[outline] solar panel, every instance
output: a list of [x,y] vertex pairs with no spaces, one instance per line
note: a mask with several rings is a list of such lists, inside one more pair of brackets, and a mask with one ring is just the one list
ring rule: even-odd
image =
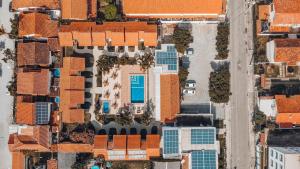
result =
[[164,154],[175,154],[179,153],[179,149],[178,136],[178,130],[164,130],[163,136],[164,140]]
[[167,51],[160,51],[156,52],[156,63],[159,65],[166,65],[168,66],[168,70],[177,70],[177,53],[175,47],[176,46],[167,46]]
[[216,151],[214,150],[204,150],[200,151],[192,151],[191,155],[192,157],[192,169],[216,169]]
[[213,129],[191,129],[191,144],[214,144],[215,136],[215,130]]
[[38,102],[35,104],[36,112],[36,123],[39,124],[48,124],[49,122],[50,117],[49,106],[50,106],[49,103],[45,102]]

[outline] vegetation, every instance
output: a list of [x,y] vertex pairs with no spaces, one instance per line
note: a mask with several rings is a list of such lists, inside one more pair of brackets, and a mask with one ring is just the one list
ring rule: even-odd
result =
[[86,123],[84,124],[64,124],[63,127],[62,131],[59,138],[60,142],[64,142],[64,141],[76,143],[92,144],[94,139],[95,131],[95,130],[92,124],[90,123]]
[[229,37],[230,32],[229,29],[229,23],[225,22],[223,22],[219,24],[217,28],[216,45],[216,49],[218,54],[216,55],[215,59],[222,60],[222,59],[226,59],[228,58],[228,54],[229,50],[228,51]]
[[227,164],[226,161],[226,136],[224,135],[218,135],[218,139],[220,143],[220,150],[219,161],[218,159],[219,163],[219,169],[226,169]]
[[189,74],[189,73],[188,69],[185,68],[180,66],[179,69],[179,74],[178,72],[179,78],[179,79],[181,87],[184,87],[188,76]]
[[10,80],[7,86],[7,88],[11,96],[16,96],[17,87],[16,78],[16,73],[14,73],[14,77],[13,75],[11,82]]
[[116,117],[116,123],[117,123],[123,126],[127,126],[132,124],[133,120],[132,112],[131,111],[129,106],[125,106],[125,107],[120,108],[117,116]]
[[10,49],[8,48],[4,50],[3,53],[5,57],[1,59],[6,63],[8,62],[8,60],[16,61],[16,54]]
[[269,40],[269,38],[264,36],[261,36],[256,38],[254,55],[254,62],[256,63],[265,62],[269,62],[268,59],[266,55],[266,44]]
[[18,37],[18,25],[19,21],[17,16],[15,16],[14,19],[10,19],[11,25],[11,32],[9,34],[9,38],[13,39],[17,39]]
[[256,131],[257,132],[262,130],[265,126],[267,122],[266,115],[261,111],[258,110],[254,113],[253,118],[252,120],[254,124],[254,131]]
[[71,165],[71,169],[85,169],[91,159],[93,159],[93,155],[90,153],[80,153],[76,155],[76,160],[72,166]]
[[229,100],[229,96],[231,95],[230,88],[230,79],[229,64],[220,64],[214,71],[210,73],[209,84],[209,93],[210,99],[212,102],[219,103],[227,103]]
[[137,59],[134,57],[130,57],[126,54],[123,54],[122,56],[118,58],[117,64],[120,65],[133,65],[137,64]]
[[4,28],[2,24],[0,27],[0,36],[6,33]]
[[104,15],[106,20],[112,20],[116,19],[117,15],[117,7],[115,5],[111,4],[110,4],[104,7]]
[[114,57],[115,58],[106,55],[102,55],[99,58],[98,62],[97,60],[97,66],[100,72],[103,72],[108,73],[113,66],[115,65],[116,61],[115,62],[116,58]]
[[140,54],[137,58],[137,62],[141,67],[144,70],[148,70],[154,63],[154,58],[151,52],[149,51],[147,52],[145,52],[143,56],[140,56]]
[[175,46],[177,50],[177,52],[178,52],[183,54],[189,46],[189,43],[191,43],[193,38],[192,38],[191,34],[189,30],[183,29],[176,27],[174,31],[173,38],[172,36],[173,40],[174,44],[175,42]]
[[154,167],[151,165],[151,161],[147,160],[149,161],[114,161],[113,160],[111,169],[150,169]]

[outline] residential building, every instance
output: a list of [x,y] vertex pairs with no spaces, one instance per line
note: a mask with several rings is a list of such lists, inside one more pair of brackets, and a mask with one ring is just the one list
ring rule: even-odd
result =
[[181,164],[189,167],[187,168],[218,168],[218,162],[219,144],[216,138],[216,128],[212,127],[172,127],[164,126],[162,130],[162,147],[163,151],[162,153],[164,159],[180,159],[184,158],[185,164]]
[[86,20],[89,18],[95,18],[97,14],[97,0],[61,0],[61,5],[62,19],[79,20]]
[[62,122],[67,123],[83,123],[84,121],[84,110],[80,108],[80,104],[84,104],[84,100],[85,78],[79,74],[81,73],[80,72],[85,70],[85,58],[75,57],[64,57],[63,60],[63,66],[61,70],[60,93],[60,104],[59,108],[62,113]]
[[42,126],[11,126],[10,129],[10,133],[12,133],[9,137],[8,145],[11,152],[17,152],[29,150],[30,151],[45,152],[49,152],[50,150],[51,141],[50,137],[49,126],[44,125]]
[[258,34],[284,34],[288,33],[292,34],[299,33],[300,29],[300,5],[299,7],[300,1],[298,0],[273,0],[273,3],[266,5],[259,5],[258,7],[259,15],[257,21],[257,28]]
[[46,96],[47,95],[50,93],[50,81],[51,75],[48,69],[41,69],[33,70],[19,69],[17,73],[17,94],[24,95]]
[[141,0],[137,1],[127,0],[122,0],[123,15],[128,18],[138,18],[145,19],[150,18],[166,20],[213,20],[224,19],[225,15],[226,5],[226,1],[220,0],[183,0]]
[[12,9],[18,11],[25,11],[41,9],[51,9],[49,10],[56,9],[60,9],[59,0],[12,0]]
[[268,160],[269,162],[268,168],[271,169],[291,169],[300,168],[300,160],[299,162],[300,154],[300,147],[271,147],[270,145],[268,154],[269,158]]
[[50,19],[50,16],[46,14],[34,12],[35,13],[21,13],[19,16],[19,26],[18,28],[19,38],[28,37],[38,38],[45,39],[52,37],[57,37],[58,35],[58,22]]
[[59,37],[60,45],[63,46],[114,46],[116,47],[121,46],[125,47],[132,46],[137,48],[140,42],[145,46],[157,46],[157,25],[149,25],[145,22],[105,22],[101,25],[97,25],[93,22],[73,22],[69,25],[64,25],[60,27]]
[[19,42],[17,45],[17,51],[18,49],[17,56],[18,61],[17,63],[18,67],[23,66],[32,66],[36,65],[45,67],[50,65],[51,61],[50,53],[48,44],[47,43],[37,42],[30,42],[26,43],[22,42]]
[[23,102],[23,100],[21,100],[20,96],[17,97],[16,110],[16,123],[19,124],[34,125],[38,125],[49,124],[50,120],[51,107],[51,103],[49,102]]
[[24,169],[25,167],[25,156],[23,152],[13,152],[11,153],[12,155],[12,169]]

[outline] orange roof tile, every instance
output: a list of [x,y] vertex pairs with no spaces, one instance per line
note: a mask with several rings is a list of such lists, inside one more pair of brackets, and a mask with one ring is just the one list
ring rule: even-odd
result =
[[50,150],[49,135],[50,137],[49,130],[49,126],[48,126],[42,125],[44,126],[28,126],[25,128],[21,129],[21,132],[17,134],[16,133],[11,135],[12,137],[9,143],[11,148],[11,151],[17,151],[30,150],[42,152],[49,152]]
[[300,113],[300,95],[296,95],[288,97],[287,97],[284,95],[276,95],[275,97],[277,109],[278,113]]
[[279,113],[276,117],[276,123],[279,124],[290,124],[299,125],[300,123],[300,113]]
[[47,160],[47,169],[58,169],[58,163],[56,159],[49,159],[51,160]]
[[60,107],[60,111],[62,111],[62,121],[66,123],[83,123],[84,121],[84,110],[82,109],[78,109],[78,105],[84,103],[84,91],[80,91],[72,90],[73,91],[66,90],[62,90],[60,95],[61,99]]
[[155,135],[149,134],[151,135],[147,135],[146,138],[146,147],[149,148],[160,148],[160,135]]
[[73,37],[71,32],[60,32],[58,33],[59,41],[60,46],[73,46]]
[[94,140],[94,149],[107,149],[108,136],[106,135],[95,135]]
[[300,24],[300,0],[274,0],[273,2],[274,4],[275,16],[273,21],[272,24],[276,25],[276,24],[280,25],[289,24]]
[[270,11],[270,5],[258,5],[258,8],[259,12],[258,10],[259,18],[257,19],[262,20],[268,20],[269,15]]
[[133,32],[125,31],[125,46],[138,46],[139,37],[139,33],[137,32]]
[[45,69],[42,69],[38,72],[24,72],[20,70],[18,71],[17,76],[17,93],[19,94],[38,95],[48,95],[49,93],[50,75],[49,70]]
[[291,27],[285,26],[279,26],[273,25],[271,22],[270,26],[269,31],[275,33],[287,32],[291,32],[292,31]]
[[16,105],[16,123],[18,124],[22,124],[35,125],[36,119],[36,115],[35,104],[33,103],[17,102]]
[[12,0],[12,9],[16,10],[20,8],[38,7],[40,8],[57,9],[59,8],[59,1],[57,0]]
[[73,19],[86,20],[88,15],[88,4],[86,0],[61,0],[61,7],[62,15],[62,19]]
[[12,152],[12,169],[24,169],[25,167],[25,154],[24,156],[23,152]]
[[48,38],[47,44],[48,44],[50,51],[54,51],[55,52],[60,51],[59,41],[58,38]]
[[92,42],[91,33],[89,32],[80,32],[74,31],[73,34],[73,40],[78,43],[78,46],[92,46]]
[[127,138],[127,150],[137,150],[141,149],[141,135],[128,135]]
[[179,83],[179,79],[178,75],[174,74],[170,74],[166,75],[161,75],[160,78],[160,82],[161,110],[161,118],[160,120],[164,122],[169,120],[173,120],[180,111],[180,93],[179,89],[180,89]]
[[93,46],[105,46],[106,44],[105,32],[92,32],[92,40]]
[[47,43],[34,42],[26,43],[19,42],[17,46],[18,53],[17,51],[18,66],[33,65],[48,66],[50,63],[49,48]]
[[274,40],[275,44],[275,61],[278,62],[284,62],[288,64],[289,65],[296,65],[300,60],[300,39],[276,39]]
[[113,149],[116,150],[126,150],[126,135],[114,135],[113,138]]
[[216,15],[216,16],[222,14],[225,7],[222,0],[183,0],[185,1],[179,0],[141,0],[137,1],[127,0],[123,0],[122,3],[123,9],[123,13],[128,17],[134,17],[134,18],[138,17],[161,18],[182,18],[186,17],[190,18],[199,17],[210,17]]
[[62,144],[57,144],[58,152],[63,153],[79,153],[77,152],[86,153],[92,153],[93,151],[93,146],[89,144],[83,144],[67,143],[60,143]]
[[63,67],[61,71],[62,75],[63,76],[72,75],[76,75],[79,73],[77,72],[84,71],[85,69],[85,58],[75,57],[64,57],[63,60]]
[[50,20],[50,16],[46,14],[38,13],[26,13],[28,14],[21,13],[19,16],[19,30],[18,28],[19,37],[27,36],[42,37],[56,37],[58,34],[58,22],[56,21]]

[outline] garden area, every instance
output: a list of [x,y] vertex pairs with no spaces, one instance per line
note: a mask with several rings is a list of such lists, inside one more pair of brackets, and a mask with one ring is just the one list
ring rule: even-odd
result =
[[210,100],[215,103],[227,103],[231,94],[230,89],[230,78],[229,63],[222,63],[217,65],[213,72],[210,73],[209,84],[209,92]]
[[229,50],[228,51],[229,40],[229,36],[230,32],[229,27],[229,23],[225,22],[221,22],[223,23],[219,23],[217,28],[216,45],[217,54],[215,58],[215,59],[219,60],[223,60],[228,58],[228,54]]
[[121,19],[121,14],[118,13],[118,8],[115,1],[113,0],[98,0],[98,3],[100,7],[98,10],[98,20],[105,21],[114,21],[120,19]]
[[173,39],[173,43],[174,43],[178,53],[184,54],[186,50],[189,46],[189,45],[193,40],[193,38],[191,34],[190,30],[182,28],[181,28],[177,26],[174,31],[172,39]]

